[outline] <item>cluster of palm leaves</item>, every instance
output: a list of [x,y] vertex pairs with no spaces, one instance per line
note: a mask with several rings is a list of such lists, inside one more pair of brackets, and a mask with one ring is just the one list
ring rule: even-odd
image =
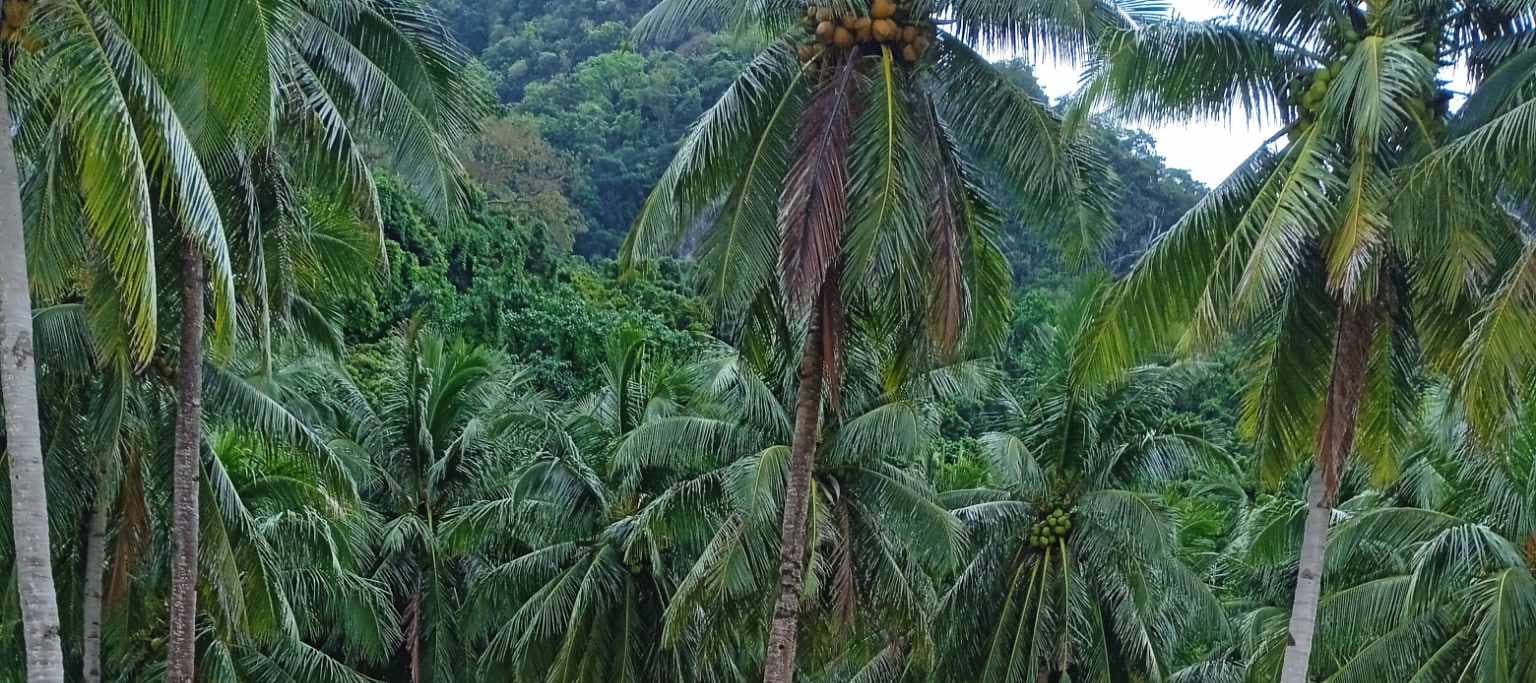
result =
[[[1449,380],[1479,431],[1507,420],[1525,392],[1532,347],[1515,332],[1532,315],[1526,230],[1530,188],[1533,10],[1529,2],[1232,0],[1229,16],[1193,23],[1138,5],[916,1],[902,11],[941,26],[933,50],[915,66],[899,62],[888,49],[828,46],[795,59],[796,22],[807,4],[833,15],[861,12],[858,3],[747,2],[663,1],[645,20],[641,32],[663,32],[703,19],[777,38],[694,131],[638,218],[625,252],[632,258],[704,224],[700,257],[707,293],[752,336],[764,317],[782,316],[781,328],[806,326],[792,444],[793,470],[783,522],[782,585],[765,681],[787,681],[807,554],[801,534],[817,450],[809,441],[819,412],[838,405],[843,338],[851,318],[921,355],[948,356],[960,345],[985,354],[995,328],[984,171],[1044,209],[1044,220],[1092,235],[1099,178],[1072,135],[1089,110],[1102,103],[1133,119],[1158,123],[1242,116],[1282,128],[1170,230],[1097,305],[1072,362],[1078,382],[1103,383],[1151,351],[1205,352],[1234,339],[1247,355],[1242,430],[1258,447],[1260,476],[1272,485],[1301,462],[1314,462],[1283,679],[1300,682],[1308,675],[1331,513],[1352,456],[1373,463],[1380,484],[1396,473],[1426,366]],[[975,45],[1033,50],[1087,61],[1084,88],[1061,117],[1009,87],[971,51]],[[1462,67],[1474,90],[1453,114],[1447,67]],[[1023,604],[1046,620],[1045,594],[1030,586]],[[1067,548],[1046,549],[1064,568]]]
[[[697,358],[675,359],[632,333],[609,339],[604,387],[576,400],[551,400],[503,357],[412,325],[401,331],[360,383],[325,357],[287,356],[265,392],[240,376],[262,377],[257,353],[210,379],[198,667],[206,680],[379,680],[734,681],[755,679],[776,587],[779,523],[788,471],[789,408],[795,395],[781,356],[758,356],[720,344]],[[862,339],[850,355],[844,411],[821,430],[811,506],[800,675],[808,680],[1262,680],[1278,668],[1286,636],[1286,599],[1305,513],[1303,468],[1278,492],[1250,500],[1239,483],[1246,475],[1178,405],[1204,369],[1190,364],[1141,366],[1104,384],[1086,384],[1072,371],[1089,327],[1087,298],[1029,342],[1037,365],[1029,377],[1005,383],[982,361],[963,361],[915,372],[889,349]],[[1415,423],[1402,479],[1378,490],[1363,467],[1345,476],[1313,671],[1330,680],[1378,681],[1386,667],[1428,680],[1521,680],[1536,606],[1532,545],[1530,431],[1498,450],[1479,446],[1437,390]],[[119,428],[118,496],[101,512],[93,474],[51,454],[50,479],[66,557],[104,556],[105,576],[63,572],[70,653],[85,622],[99,620],[99,646],[109,680],[153,679],[164,665],[163,574],[172,542],[159,510],[167,501],[171,395],[139,390]],[[997,430],[980,436],[984,485],[939,491],[925,466],[941,432],[942,408],[951,400],[985,400]],[[1191,559],[1183,516],[1170,505],[1170,489],[1193,482],[1231,509],[1235,527],[1209,563]],[[52,443],[90,457],[93,421],[82,377],[46,381],[75,420],[50,417]],[[1028,543],[1030,528],[1057,508],[1072,518],[1071,528],[1046,548]]]
[[[1330,681],[1517,681],[1530,675],[1530,627],[1536,617],[1536,551],[1530,518],[1533,501],[1530,430],[1525,427],[1494,445],[1474,437],[1446,386],[1429,388],[1410,429],[1402,476],[1384,487],[1373,486],[1371,468],[1360,465],[1344,475],[1333,519],[1317,626],[1317,643],[1308,668],[1311,679]],[[1192,682],[1274,680],[1281,672],[1288,644],[1290,591],[1307,511],[1307,470],[1299,467],[1276,491],[1253,496],[1215,476],[1205,482],[1203,494],[1219,500],[1231,530],[1222,547],[1212,549],[1209,575],[1216,593],[1226,601],[1232,629],[1200,659],[1178,670],[1169,680]]]
[[[1512,320],[1528,315],[1530,301],[1524,294],[1530,163],[1506,153],[1531,141],[1515,133],[1511,121],[1529,121],[1533,9],[1528,3],[1434,2],[1233,2],[1233,16],[1205,22],[1165,21],[1107,39],[1085,87],[1085,101],[1110,100],[1119,111],[1146,120],[1247,117],[1280,124],[1285,145],[1265,144],[1160,239],[1106,301],[1082,371],[1087,377],[1153,348],[1199,351],[1234,338],[1251,358],[1241,427],[1257,444],[1264,478],[1276,482],[1299,461],[1314,461],[1281,680],[1303,681],[1321,665],[1310,660],[1324,580],[1323,564],[1333,510],[1351,456],[1371,464],[1380,484],[1399,471],[1426,370],[1447,379],[1474,428],[1485,434],[1507,422],[1526,394],[1516,378],[1528,373],[1529,345],[1510,337]],[[1463,68],[1474,90],[1453,114],[1446,70]]]
[[[135,514],[123,547],[148,549],[150,488],[168,480],[173,513],[170,604],[169,679],[192,681],[195,645],[249,617],[264,620],[264,630],[296,639],[291,618],[265,597],[214,606],[227,623],[211,632],[196,604],[201,577],[260,582],[242,574],[263,552],[209,567],[215,545],[234,535],[258,536],[232,484],[206,457],[201,404],[242,414],[269,436],[305,440],[303,423],[272,405],[281,390],[273,360],[277,336],[290,329],[340,353],[324,301],[336,285],[361,284],[382,250],[371,164],[382,156],[446,216],[456,210],[462,190],[451,141],[474,123],[479,107],[472,88],[464,87],[463,59],[434,18],[412,0],[244,0],[229,2],[150,2],[114,0],[28,0],[7,3],[3,98],[7,136],[0,187],[9,259],[3,275],[6,307],[8,451],[15,544],[28,667],[33,680],[64,680],[48,538],[72,537],[72,524],[58,517],[50,534],[37,510],[89,516],[94,540],[116,515]],[[77,498],[50,505],[47,493],[69,484],[69,477],[44,477],[44,469],[82,442],[89,456]],[[102,555],[99,541],[83,552],[96,566],[86,571],[88,602],[100,602]],[[56,377],[63,385],[43,388],[51,418],[38,412],[31,386]],[[98,681],[101,655],[93,633],[87,677]],[[164,428],[167,414],[174,423],[172,440],[143,438]],[[161,323],[179,315],[179,327]],[[121,566],[125,578],[138,563]]]
[[[142,680],[222,680],[881,681],[1530,680],[1536,623],[1536,437],[1523,425],[1536,352],[1536,245],[1529,234],[1536,161],[1536,5],[1529,0],[1229,0],[1230,16],[1197,23],[1168,18],[1152,3],[912,0],[898,10],[938,28],[918,61],[867,45],[796,56],[807,6],[857,13],[856,0],[663,0],[640,29],[647,36],[699,26],[752,31],[768,45],[692,132],[637,219],[626,261],[702,234],[695,257],[728,344],[696,358],[672,358],[625,332],[610,339],[606,386],[579,401],[546,397],[498,353],[441,337],[418,317],[362,377],[350,369],[327,307],[336,285],[363,285],[381,247],[372,165],[384,160],[444,219],[456,214],[463,192],[451,144],[480,114],[462,57],[417,0],[8,0],[0,109],[0,345],[10,509],[0,566],[19,589],[0,609],[5,661],[26,661],[28,680]],[[1124,279],[1081,300],[1032,343],[1035,374],[999,393],[986,359],[1005,340],[1009,283],[992,190],[1009,191],[1087,254],[1107,232],[1112,179],[1075,131],[1096,105],[1145,122],[1246,116],[1281,129],[1148,250]],[[1178,405],[1197,369],[1187,362],[1144,363],[1148,353],[1210,351],[1229,343],[1243,354],[1241,429],[1255,447],[1252,473],[1232,464]],[[1087,63],[1082,93],[1060,112],[1023,94],[979,57],[979,48],[1022,49]],[[941,491],[924,467],[956,402],[988,405],[980,485]],[[1186,544],[1200,510],[1181,496],[1226,502],[1214,547]],[[1471,89],[1455,93],[1445,76],[1454,65]]]
[[[196,668],[200,679],[223,681],[499,680],[529,678],[564,681],[749,680],[757,675],[778,576],[779,525],[789,470],[790,411],[795,395],[785,353],[757,354],[718,344],[698,358],[673,359],[631,332],[609,339],[604,386],[588,396],[560,402],[544,395],[499,353],[442,338],[418,321],[402,330],[359,379],[308,345],[278,344],[280,371],[265,375],[261,351],[253,346],[224,368],[209,368]],[[1125,672],[1166,668],[1173,627],[1196,623],[1178,609],[1213,605],[1164,545],[1144,553],[1146,532],[1172,539],[1155,487],[1197,460],[1219,455],[1174,420],[1171,402],[1190,375],[1179,368],[1145,368],[1106,388],[1089,391],[1070,385],[1062,355],[1026,403],[1010,397],[999,406],[1005,431],[986,438],[998,488],[937,492],[925,469],[948,400],[991,400],[999,377],[981,360],[914,369],[894,348],[859,336],[849,355],[843,412],[821,428],[809,526],[803,674],[821,680],[913,680],[980,660],[957,644],[994,642],[964,607],[1020,571],[1018,563],[1057,562],[1051,576],[1069,593],[1035,590],[1029,640],[1052,643],[1046,652],[994,652],[998,667],[1025,660],[1044,671],[1086,671],[1104,661]],[[61,581],[69,661],[98,651],[104,680],[142,680],[164,675],[166,576],[173,540],[167,519],[174,394],[150,379],[131,383],[122,398],[101,396],[88,347],[46,362],[50,434],[49,480]],[[1077,526],[1061,540],[1072,559],[1021,555],[1009,531],[1047,496],[1076,498]],[[1064,624],[1079,620],[1145,629],[1154,651],[1104,638],[1084,641]],[[117,446],[101,451],[102,403],[127,406],[111,425]],[[58,334],[88,339],[86,321],[59,316]],[[1042,345],[1065,353],[1075,326]],[[1087,460],[1060,460],[1084,443],[1096,444]],[[1137,510],[1143,527],[1113,522],[1125,509]],[[1111,585],[1133,592],[1101,597],[1097,588]],[[1160,607],[1147,597],[1186,599]],[[107,455],[94,469],[75,464]]]

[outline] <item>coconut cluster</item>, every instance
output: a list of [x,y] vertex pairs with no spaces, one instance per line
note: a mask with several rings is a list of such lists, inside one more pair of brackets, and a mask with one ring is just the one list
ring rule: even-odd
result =
[[[1300,116],[1290,132],[1293,140],[1310,130],[1320,115],[1329,87],[1342,71],[1343,64],[1350,59],[1364,37],[1350,26],[1338,31],[1337,38],[1340,55],[1336,62],[1295,78],[1290,84],[1290,102],[1300,111]],[[1408,103],[1410,110],[1423,120],[1438,123],[1449,111],[1450,96],[1441,83],[1439,87],[1429,90],[1424,98]],[[1419,46],[1419,52],[1432,62],[1438,60],[1438,32],[1430,29]]]
[[[1445,121],[1450,109],[1451,93],[1444,88],[1449,84],[1445,81],[1437,81],[1436,86],[1428,91],[1422,99],[1411,102],[1409,106],[1411,111],[1420,119],[1428,122],[1433,133],[1438,136],[1444,134],[1448,126]],[[1442,35],[1440,28],[1431,26],[1427,31],[1419,46],[1419,52],[1427,59],[1438,64],[1440,59],[1440,46],[1438,36]]]
[[1342,70],[1342,62],[1337,62],[1325,67],[1321,67],[1310,73],[1293,80],[1291,86],[1291,103],[1301,111],[1301,117],[1292,130],[1298,135],[1307,132],[1317,119],[1321,111],[1329,86]]
[[814,5],[807,7],[802,23],[808,35],[807,42],[800,47],[799,54],[802,61],[809,61],[828,49],[850,50],[856,48],[867,54],[878,53],[882,47],[888,47],[910,65],[919,61],[933,42],[934,26],[913,16],[909,5],[893,0],[870,0],[866,8],[858,8],[858,2],[852,10]]
[[1348,60],[1364,37],[1350,25],[1339,29],[1335,37],[1339,51],[1339,58],[1333,63],[1296,78],[1290,84],[1290,102],[1302,113],[1292,132],[1294,136],[1307,132],[1319,116],[1330,84],[1342,72],[1343,64]]
[[1046,548],[1054,546],[1059,540],[1066,538],[1072,527],[1071,517],[1069,513],[1058,507],[1031,527],[1028,540],[1032,548]]

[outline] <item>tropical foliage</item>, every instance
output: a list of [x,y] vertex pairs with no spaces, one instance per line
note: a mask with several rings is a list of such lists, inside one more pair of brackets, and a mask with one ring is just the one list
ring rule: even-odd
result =
[[[0,292],[29,277],[30,330],[4,319],[8,487],[0,487],[0,681],[161,681],[929,682],[1526,682],[1536,675],[1536,430],[1532,425],[1532,179],[1536,177],[1536,6],[1525,0],[1231,0],[1217,19],[1187,22],[1153,3],[971,0],[227,0],[8,0],[0,3],[0,52],[10,148],[0,144],[0,237],[16,232],[15,269],[0,259]],[[1157,158],[1154,137],[1118,125],[1247,118],[1279,131],[1211,191]],[[1071,59],[1086,70],[1078,94],[1051,103],[1029,65]],[[26,377],[36,379],[36,416],[20,398]]]

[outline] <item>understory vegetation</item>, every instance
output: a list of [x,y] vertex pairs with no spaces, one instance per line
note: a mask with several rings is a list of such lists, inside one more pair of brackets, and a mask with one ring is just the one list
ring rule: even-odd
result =
[[[1229,0],[1220,18],[1187,22],[1154,2],[949,0],[3,0],[0,108],[0,346],[10,487],[0,487],[0,682],[516,682],[1441,683],[1536,681],[1536,423],[1530,417],[1536,318],[1536,5],[1529,0]],[[1166,166],[1145,126],[1251,118],[1276,134],[1215,187]],[[1051,102],[1033,71],[1046,58],[1083,67],[1079,92]]]

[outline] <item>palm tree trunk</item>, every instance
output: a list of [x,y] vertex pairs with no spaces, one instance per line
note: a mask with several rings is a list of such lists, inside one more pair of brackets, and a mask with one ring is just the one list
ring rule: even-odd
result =
[[174,546],[172,561],[169,649],[167,683],[192,683],[195,673],[196,590],[198,577],[199,527],[199,495],[202,394],[201,370],[205,288],[202,259],[195,245],[188,240],[182,240],[182,314],[177,378],[178,406],[176,418],[173,463],[173,524]]
[[1343,465],[1353,448],[1359,408],[1365,385],[1368,357],[1375,323],[1375,308],[1369,305],[1343,304],[1339,309],[1332,367],[1323,416],[1317,437],[1317,456],[1308,494],[1308,505],[1289,626],[1289,642],[1284,655],[1281,683],[1306,683],[1322,585],[1325,554],[1332,508],[1338,492]]
[[409,679],[411,683],[422,683],[422,611],[424,604],[421,578],[419,574],[410,601],[410,625],[408,629],[409,645]]
[[11,137],[12,125],[4,79],[0,74],[0,398],[4,406],[6,438],[5,448],[9,463],[13,534],[15,546],[15,569],[24,634],[26,669],[30,683],[63,683],[64,673],[56,590],[51,567],[47,500],[34,360],[32,319],[18,172]]
[[111,498],[98,489],[94,507],[90,517],[85,546],[84,575],[85,586],[84,591],[82,649],[82,670],[84,683],[98,683],[102,680],[101,669],[101,626],[107,526],[111,503]]
[[[817,325],[813,323],[807,334],[800,367],[795,409],[795,419],[789,476],[786,488],[782,526],[780,577],[777,600],[771,622],[764,664],[764,683],[791,683],[796,670],[797,633],[806,554],[806,520],[821,410],[822,374],[822,350]],[[820,317],[813,311],[812,321]]]

